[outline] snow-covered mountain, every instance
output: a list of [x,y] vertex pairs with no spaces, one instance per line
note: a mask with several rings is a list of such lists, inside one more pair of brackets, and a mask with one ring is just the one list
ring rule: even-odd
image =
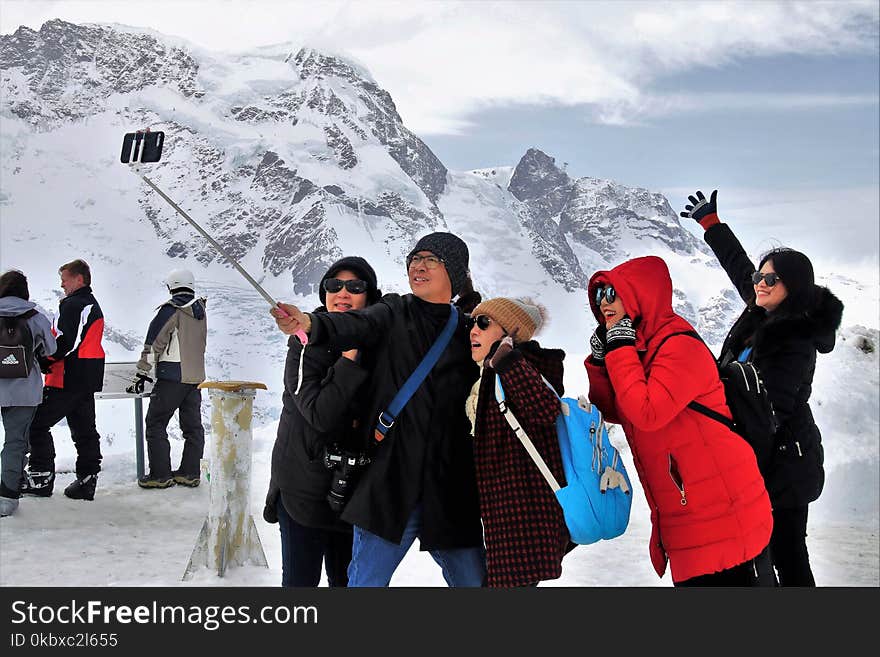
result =
[[[591,271],[637,254],[670,252],[716,270],[703,245],[684,229],[662,195],[589,178],[573,180],[540,150],[530,149],[512,171],[450,174],[428,147],[405,127],[391,97],[358,65],[310,49],[267,48],[249,55],[221,56],[163,36],[115,26],[75,25],[54,19],[36,32],[25,27],[1,38],[4,205],[13,234],[26,213],[33,222],[29,199],[48,178],[32,175],[37,170],[47,173],[61,163],[70,168],[62,179],[79,197],[72,203],[90,220],[107,200],[105,185],[125,168],[112,162],[122,133],[144,127],[166,132],[164,159],[144,172],[201,222],[231,254],[253,269],[300,295],[313,294],[315,283],[328,264],[345,253],[363,252],[393,281],[404,254],[419,235],[432,230],[477,231],[490,244],[510,237],[502,255],[476,248],[474,270],[477,287],[490,290],[509,274],[530,273],[512,293],[538,293],[541,286],[557,284],[567,293],[582,290]],[[224,262],[163,200],[132,178],[112,195],[133,193],[136,198],[113,204],[113,215],[151,227],[166,266],[173,258],[197,267]],[[682,291],[682,307],[695,309],[691,290]]]
[[[452,230],[469,244],[473,280],[483,296],[530,295],[547,306],[551,319],[540,341],[566,349],[566,390],[578,395],[588,386],[581,363],[593,325],[584,291],[589,275],[634,256],[661,255],[673,274],[675,308],[695,325],[709,343],[717,346],[743,305],[705,245],[683,226],[662,194],[589,177],[573,178],[536,146],[515,163],[471,171],[449,171],[424,142],[406,128],[390,95],[360,66],[343,57],[298,47],[277,46],[242,55],[217,54],[155,32],[115,25],[76,25],[53,19],[36,32],[23,27],[0,38],[0,269],[19,268],[29,276],[31,295],[51,317],[59,301],[57,266],[80,256],[92,265],[93,287],[106,317],[105,344],[109,362],[134,360],[155,307],[164,300],[163,278],[169,269],[185,266],[195,271],[200,293],[208,296],[209,328],[208,374],[210,378],[264,381],[270,388],[256,399],[255,466],[254,507],[259,508],[280,399],[285,340],[269,317],[267,304],[173,209],[118,160],[123,133],[139,129],[163,130],[167,136],[162,161],[141,169],[241,262],[273,296],[310,308],[318,304],[316,283],[328,264],[342,255],[361,254],[375,266],[384,292],[407,292],[404,257],[419,236],[433,230]],[[878,289],[873,282],[840,271],[820,278],[847,304],[838,349],[818,361],[812,406],[825,437],[828,481],[822,500],[828,517],[846,513],[867,514],[876,527],[878,510]],[[105,456],[102,484],[130,488],[133,456],[130,402],[100,402],[98,422]],[[56,432],[60,468],[71,462],[72,449],[61,427]],[[168,427],[179,451],[179,433]],[[203,404],[206,427],[210,405]]]

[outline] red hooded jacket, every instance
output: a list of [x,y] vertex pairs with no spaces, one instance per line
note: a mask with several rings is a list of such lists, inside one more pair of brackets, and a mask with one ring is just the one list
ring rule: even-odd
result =
[[628,261],[609,271],[596,272],[588,286],[591,308],[598,321],[604,322],[594,298],[598,286],[611,284],[636,328],[636,345],[617,348],[606,355],[604,366],[595,364],[590,355],[585,362],[590,383],[589,398],[604,414],[607,421],[622,424],[651,511],[652,533],[649,552],[656,571],[662,578],[669,560],[674,583],[727,569],[752,559],[768,545],[773,526],[770,502],[752,448],[739,436],[716,421],[686,407],[693,400],[730,417],[714,358],[705,346],[690,336],[667,336],[695,329],[672,310],[672,283],[666,264],[660,257],[648,256]]

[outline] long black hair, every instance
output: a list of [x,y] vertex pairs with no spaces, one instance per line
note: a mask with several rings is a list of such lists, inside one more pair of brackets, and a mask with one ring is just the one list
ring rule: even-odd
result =
[[774,312],[788,314],[803,314],[809,311],[814,307],[816,300],[816,289],[814,271],[811,261],[805,254],[787,247],[780,247],[765,253],[760,260],[759,269],[769,261],[787,290],[787,296]]

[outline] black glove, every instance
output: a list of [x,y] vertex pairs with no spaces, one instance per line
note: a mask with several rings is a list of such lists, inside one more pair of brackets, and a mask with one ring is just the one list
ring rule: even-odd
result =
[[716,203],[717,193],[717,189],[712,192],[709,200],[706,199],[702,192],[698,190],[695,196],[691,195],[687,197],[692,204],[685,205],[685,211],[680,213],[680,217],[693,219],[700,222],[710,215],[717,215],[717,207]]
[[615,349],[626,346],[635,346],[636,336],[636,331],[629,316],[624,315],[624,317],[610,328],[607,329],[607,341],[606,354]]
[[53,361],[47,357],[42,355],[38,357],[38,362],[40,369],[43,374],[48,374],[52,365],[53,365],[55,361]]
[[589,342],[592,354],[592,359],[595,364],[600,365],[604,364],[604,359],[606,351],[606,338],[607,330],[604,324],[599,324],[591,336]]
[[143,372],[139,371],[133,379],[131,385],[126,388],[126,392],[130,394],[143,394],[145,382],[153,383],[153,379]]

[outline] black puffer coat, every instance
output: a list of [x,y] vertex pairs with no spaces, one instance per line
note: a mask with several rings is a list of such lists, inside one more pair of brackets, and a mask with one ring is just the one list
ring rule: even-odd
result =
[[[422,530],[419,544],[421,550],[446,549],[482,546],[482,537],[470,425],[465,413],[465,400],[478,375],[478,366],[471,360],[469,334],[464,315],[460,313],[456,332],[434,368],[409,401],[373,455],[373,462],[367,467],[341,517],[389,541],[399,544],[407,521],[417,504],[422,503]],[[421,361],[447,322],[451,306],[426,302],[412,295],[386,294],[378,303],[361,310],[313,315],[309,340],[316,345],[331,345],[338,349],[363,348],[373,354],[377,363],[365,392],[367,415],[361,431],[365,446],[370,443],[379,411],[384,410]]]
[[815,422],[808,402],[811,395],[817,353],[829,353],[835,346],[835,333],[842,321],[843,303],[825,287],[817,286],[814,307],[805,313],[796,315],[769,313],[754,304],[754,287],[750,279],[756,268],[727,224],[720,223],[710,227],[705,234],[706,240],[747,305],[723,343],[720,359],[721,366],[734,361],[746,346],[753,346],[751,358],[761,373],[771,401],[781,423],[775,438],[774,453],[766,483],[774,509],[801,507],[819,498],[824,484],[824,453],[819,429]]
[[[274,504],[280,494],[286,511],[298,523],[308,527],[351,532],[351,526],[340,520],[330,507],[326,499],[331,483],[332,471],[325,467],[323,460],[325,446],[334,443],[347,450],[357,451],[360,439],[357,428],[366,392],[363,387],[368,378],[369,368],[361,351],[359,364],[342,356],[340,351],[309,343],[305,348],[294,335],[288,340],[288,353],[284,373],[285,386],[282,399],[283,406],[272,456],[270,488],[264,514],[267,520],[273,521]],[[298,385],[301,358],[302,362],[302,384]]]

